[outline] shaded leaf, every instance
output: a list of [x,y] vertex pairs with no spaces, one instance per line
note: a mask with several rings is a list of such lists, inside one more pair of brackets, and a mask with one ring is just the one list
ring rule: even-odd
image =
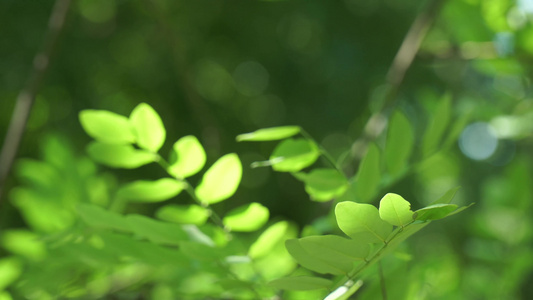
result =
[[252,258],[256,259],[266,255],[278,244],[285,234],[287,230],[289,225],[287,221],[281,221],[272,225],[263,232],[251,246],[249,250],[248,255]]
[[292,290],[311,290],[328,288],[332,285],[332,281],[322,278],[318,277],[304,276],[299,276],[295,277],[287,277],[274,280],[268,283],[269,286],[277,289]]
[[235,192],[241,180],[242,174],[242,166],[240,160],[236,154],[232,153],[224,156],[218,160],[206,171],[200,184],[196,188],[195,192],[200,201],[204,203],[211,204],[222,201],[232,196]]
[[223,224],[228,227],[233,231],[249,232],[257,230],[263,226],[268,220],[269,216],[269,210],[265,207],[258,203],[254,202],[242,206],[235,209],[229,212],[223,219]]
[[414,144],[414,134],[413,129],[409,121],[401,111],[397,111],[392,115],[387,132],[387,138],[385,150],[385,160],[388,172],[393,176],[399,175],[405,168]]
[[222,258],[225,254],[221,249],[209,246],[204,244],[192,242],[180,242],[180,250],[186,255],[191,258],[204,261],[214,261]]
[[348,262],[330,261],[324,261],[321,257],[317,257],[311,254],[304,249],[298,239],[290,239],[285,241],[285,245],[288,251],[295,260],[302,266],[313,271],[324,274],[327,273],[336,275],[345,274],[349,272],[353,267],[352,263]]
[[121,215],[107,210],[101,207],[95,205],[85,204],[79,204],[76,206],[76,210],[80,216],[83,221],[87,224],[92,227],[110,229],[120,230],[125,231],[131,231],[130,225],[128,221]]
[[335,213],[338,225],[341,230],[357,242],[365,243],[384,242],[392,230],[392,225],[382,220],[379,216],[378,209],[372,205],[368,204],[363,204],[347,201],[336,204]]
[[308,174],[301,174],[299,179],[305,181],[305,190],[310,195],[312,200],[319,201],[328,201],[344,194],[348,186],[347,179],[335,169],[314,169]]
[[306,139],[301,138],[297,139],[288,139],[281,142],[274,150],[269,160],[274,170],[282,172],[297,172],[313,164],[317,160],[320,155],[318,147],[312,142]]
[[140,180],[124,185],[118,190],[117,195],[128,200],[138,202],[160,202],[171,198],[177,195],[186,187],[186,183],[170,178],[164,178],[154,181],[146,181]]
[[172,245],[176,245],[183,241],[188,240],[188,235],[179,225],[155,220],[145,216],[132,214],[127,216],[126,218],[130,225],[131,230],[138,236],[145,238],[155,243]]
[[109,143],[126,144],[135,142],[135,137],[127,117],[109,111],[101,110],[84,110],[80,112],[79,117],[80,122],[83,128],[89,136],[99,141]]
[[422,145],[422,151],[425,157],[436,150],[441,142],[441,140],[450,120],[451,116],[451,95],[447,93],[441,99],[435,112],[434,112],[423,138]]
[[434,204],[421,209],[417,210],[416,220],[424,221],[441,219],[447,216],[451,213],[457,209],[457,205],[453,204]]
[[301,128],[297,126],[281,126],[279,127],[275,127],[260,129],[253,132],[238,135],[236,138],[237,141],[268,141],[284,139],[290,137],[299,133]]
[[186,178],[199,172],[204,167],[206,160],[206,154],[204,149],[196,137],[192,136],[186,136],[181,138],[173,145],[173,149],[171,153],[170,164],[167,170],[173,176],[180,178]]
[[457,187],[452,188],[449,190],[438,199],[431,203],[432,204],[449,204],[452,200],[454,197],[456,193],[460,188],[459,186]]
[[171,204],[162,207],[158,209],[156,213],[156,217],[162,220],[176,223],[201,225],[205,223],[209,217],[210,213],[207,209],[198,205],[179,205]]
[[157,152],[161,147],[165,141],[166,133],[162,120],[154,109],[149,105],[145,103],[139,103],[133,110],[129,118],[130,123],[137,138],[137,143],[140,148],[148,150],[152,152]]
[[110,144],[98,142],[93,142],[88,145],[87,150],[90,157],[96,161],[105,165],[116,168],[125,168],[130,169],[139,167],[149,163],[154,162],[155,158],[154,154],[141,150],[136,149],[130,145],[124,145]]
[[381,178],[380,165],[380,152],[377,146],[373,143],[369,145],[367,152],[365,156],[362,160],[358,171],[355,178],[356,182],[356,195],[360,198],[362,202],[367,202],[371,200],[377,193]]
[[329,261],[335,260],[340,262],[345,261],[362,261],[368,256],[370,249],[369,244],[362,243],[352,240],[333,235],[324,235],[322,236],[310,236],[299,239],[300,245],[310,254],[316,257],[320,257],[324,260]]
[[399,195],[392,193],[388,193],[380,200],[379,214],[382,219],[395,226],[404,226],[412,222],[414,213],[411,209],[411,204]]

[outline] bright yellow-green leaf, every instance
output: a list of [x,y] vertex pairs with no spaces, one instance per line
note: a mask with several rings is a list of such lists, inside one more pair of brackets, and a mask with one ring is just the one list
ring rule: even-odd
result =
[[414,133],[410,123],[403,113],[397,111],[392,116],[388,127],[385,151],[385,160],[388,172],[393,176],[400,174],[405,168],[414,144]]
[[176,223],[185,224],[190,224],[201,225],[205,223],[209,217],[210,213],[207,209],[198,205],[179,205],[172,204],[161,207],[156,213],[156,217],[162,220]]
[[361,202],[369,202],[377,193],[381,178],[380,165],[380,152],[378,147],[373,143],[369,145],[367,152],[365,156],[362,160],[360,164],[359,169],[356,175],[356,194]]
[[336,204],[335,213],[338,225],[341,230],[357,242],[365,243],[384,242],[392,231],[392,225],[384,221],[380,218],[378,210],[375,206],[368,204],[363,204],[347,201]]
[[300,132],[300,127],[296,126],[279,126],[281,127],[276,127],[260,129],[253,132],[238,135],[236,138],[237,141],[266,141],[279,140],[287,138],[297,134]]
[[141,103],[135,107],[130,116],[129,120],[133,129],[134,133],[137,138],[137,143],[140,148],[148,150],[152,152],[157,152],[161,147],[165,141],[166,133],[162,120],[155,110],[149,105],[145,103]]
[[285,234],[289,225],[287,221],[281,221],[272,225],[263,232],[251,246],[249,250],[248,255],[252,258],[256,259],[266,255],[270,252],[273,247],[280,242],[282,238]]
[[109,111],[101,110],[84,110],[80,112],[79,117],[81,125],[88,135],[99,141],[108,143],[125,144],[135,142],[135,137],[127,117]]
[[21,275],[22,271],[22,264],[17,258],[13,257],[8,257],[6,258],[0,259],[0,291],[5,289],[7,287],[13,282]]
[[46,255],[46,249],[45,245],[42,240],[40,240],[38,235],[30,231],[26,230],[8,230],[3,232],[1,238],[2,246],[11,253],[19,255],[33,261],[41,261]]
[[13,299],[10,294],[11,293],[6,292],[8,291],[2,291],[4,292],[0,292],[0,300],[13,300]]
[[281,142],[274,150],[269,160],[274,170],[282,172],[297,172],[313,164],[317,160],[320,155],[318,147],[312,142],[308,140],[300,138],[301,139],[288,139]]
[[379,214],[382,220],[386,221],[392,225],[397,226],[404,226],[412,222],[414,213],[411,209],[411,204],[399,195],[392,193],[388,193],[380,200]]
[[195,192],[198,199],[204,203],[211,204],[222,201],[232,196],[235,192],[241,180],[242,174],[242,166],[240,160],[236,154],[232,153],[222,157],[213,164],[205,173],[200,184],[196,188]]
[[117,195],[130,201],[139,202],[158,202],[166,200],[176,196],[186,187],[186,183],[170,178],[164,178],[154,181],[146,181],[140,180],[124,185],[118,190]]
[[192,136],[186,136],[181,138],[173,145],[173,149],[171,154],[170,165],[167,170],[170,174],[179,178],[185,178],[193,175],[199,172],[205,164],[206,160],[206,154],[202,146],[196,137]]
[[142,150],[135,149],[132,145],[124,145],[112,144],[97,142],[93,142],[88,145],[87,150],[91,158],[98,162],[110,167],[134,169],[152,162],[157,158],[153,154]]
[[299,276],[295,277],[287,277],[274,280],[268,283],[269,286],[277,289],[292,290],[309,290],[322,289],[329,288],[333,283],[329,280],[324,278],[307,276]]
[[223,224],[232,230],[232,231],[249,232],[257,230],[263,226],[268,221],[269,215],[269,210],[261,204],[253,202],[237,208],[229,212],[223,219]]

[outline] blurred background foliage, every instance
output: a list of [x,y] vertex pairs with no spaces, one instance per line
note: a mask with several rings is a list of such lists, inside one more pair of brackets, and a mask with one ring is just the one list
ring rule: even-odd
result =
[[[431,1],[355,0],[329,1],[261,1],[79,0],[73,2],[57,50],[36,99],[14,169],[3,192],[1,210],[0,287],[19,275],[15,266],[23,260],[38,261],[46,257],[46,249],[34,237],[38,234],[56,234],[75,223],[73,208],[78,201],[105,204],[118,183],[140,178],[153,179],[162,175],[157,167],[146,166],[134,171],[110,171],[87,160],[83,150],[89,139],[78,123],[78,111],[89,108],[104,109],[127,115],[139,102],[147,102],[160,113],[171,140],[190,134],[197,136],[207,150],[208,165],[225,153],[237,152],[247,167],[252,161],[267,159],[274,145],[235,143],[235,135],[264,127],[299,124],[338,159],[362,133],[368,118],[379,109],[387,89],[386,74],[412,22]],[[394,103],[386,108],[387,114],[395,107],[407,115],[419,137],[437,112],[438,99],[447,91],[452,95],[452,124],[468,121],[450,148],[415,166],[416,170],[385,191],[399,193],[418,207],[426,205],[453,186],[463,186],[454,201],[463,204],[477,202],[473,207],[414,236],[385,266],[390,299],[533,299],[532,200],[533,100],[532,96],[533,50],[533,0],[445,0],[442,5],[396,95]],[[17,96],[28,76],[34,56],[42,44],[53,1],[29,1],[1,0],[0,7],[0,137],[3,141]],[[329,207],[310,201],[300,182],[285,173],[273,173],[269,168],[244,168],[242,184],[233,202],[217,206],[222,212],[253,200],[268,206],[274,219],[292,219],[302,228],[326,213]],[[357,299],[376,299],[379,292],[378,280],[370,280]],[[131,211],[150,215],[153,208],[132,206]],[[58,266],[48,266],[54,275],[68,275]],[[63,249],[62,259],[69,260],[76,249]],[[170,152],[171,143],[165,144],[162,153]],[[77,298],[76,290],[64,297]]]

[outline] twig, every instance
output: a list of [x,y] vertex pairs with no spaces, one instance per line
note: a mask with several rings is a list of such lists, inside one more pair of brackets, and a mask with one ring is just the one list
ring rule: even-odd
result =
[[422,42],[445,0],[431,0],[426,9],[417,16],[406,35],[390,67],[386,77],[386,90],[383,103],[378,111],[372,115],[365,125],[362,134],[351,146],[351,160],[357,163],[361,160],[365,153],[369,143],[380,135],[385,128],[387,123],[386,109],[393,105],[397,94],[407,71],[410,67],[419,49]]
[[48,27],[42,48],[36,55],[33,62],[33,67],[29,77],[24,87],[17,96],[15,107],[0,154],[0,205],[2,201],[2,194],[5,183],[8,177],[19,147],[35,98],[50,64],[50,60],[58,42],[60,34],[64,27],[65,20],[71,0],[56,0],[49,19]]

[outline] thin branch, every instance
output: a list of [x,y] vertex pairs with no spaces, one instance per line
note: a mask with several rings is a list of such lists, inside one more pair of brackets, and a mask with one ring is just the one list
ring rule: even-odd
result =
[[15,107],[0,154],[0,205],[2,201],[2,194],[5,183],[8,177],[19,147],[33,104],[42,82],[50,64],[50,60],[58,42],[60,34],[64,27],[65,20],[71,0],[56,0],[50,16],[47,30],[42,48],[36,55],[33,61],[33,67],[29,77],[24,87],[17,96]]
[[386,77],[386,91],[383,103],[378,111],[372,115],[365,125],[362,135],[352,144],[351,151],[352,161],[359,162],[365,154],[368,144],[380,135],[386,127],[387,122],[386,109],[393,105],[406,73],[412,64],[421,44],[442,6],[445,0],[431,0],[427,8],[420,13],[413,22],[402,43],[390,67]]

